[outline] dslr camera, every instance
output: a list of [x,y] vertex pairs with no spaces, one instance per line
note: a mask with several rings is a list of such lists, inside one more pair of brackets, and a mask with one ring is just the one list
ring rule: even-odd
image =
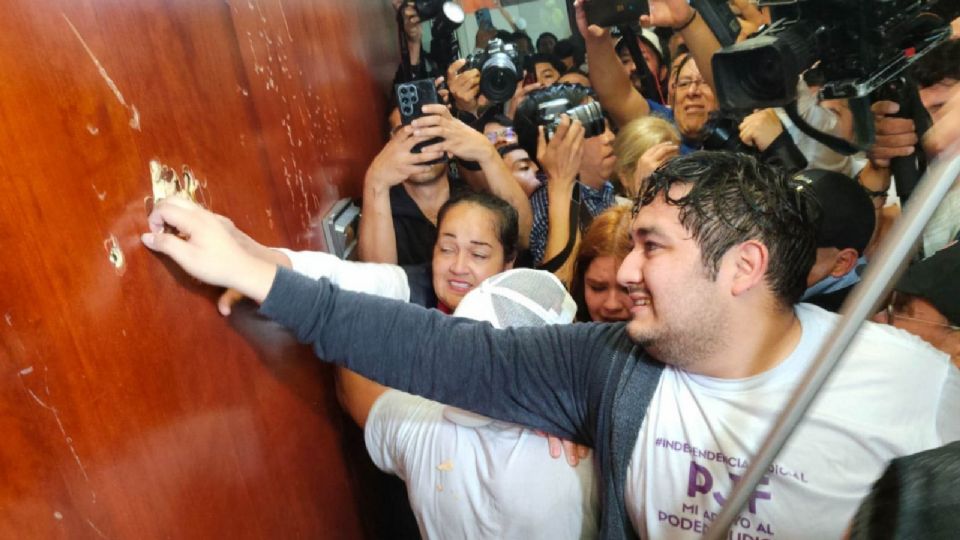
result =
[[514,44],[510,43],[505,43],[500,39],[491,39],[486,48],[475,51],[466,58],[466,63],[460,71],[460,73],[473,69],[479,69],[481,74],[480,85],[480,93],[493,103],[500,103],[508,101],[515,93],[516,87],[522,76],[519,54]]
[[589,138],[602,134],[605,130],[605,121],[601,107],[598,101],[592,101],[581,105],[571,106],[569,99],[561,97],[539,104],[537,112],[537,124],[544,126],[545,137],[548,141],[554,134],[561,121],[561,115],[566,114],[573,120],[577,120],[584,126],[584,137]]

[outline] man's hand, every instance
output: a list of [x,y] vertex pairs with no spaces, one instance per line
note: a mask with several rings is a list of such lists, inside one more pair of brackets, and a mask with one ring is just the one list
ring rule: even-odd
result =
[[649,0],[649,15],[641,15],[640,20],[641,26],[654,26],[661,27],[676,28],[684,24],[689,21],[692,14],[692,9],[686,0]]
[[889,101],[878,101],[872,105],[876,132],[876,138],[874,146],[868,151],[869,158],[879,167],[889,167],[891,159],[895,157],[905,157],[913,154],[918,140],[914,123],[912,119],[890,116],[899,111],[899,104]]
[[[258,302],[262,302],[271,287],[276,271],[275,265],[246,250],[237,239],[232,222],[202,208],[191,201],[177,197],[171,197],[158,202],[148,218],[149,232],[141,236],[142,241],[149,249],[168,255],[190,275],[209,284],[234,288]],[[167,232],[167,227],[173,227],[178,233]]]
[[431,104],[423,107],[424,116],[414,120],[411,125],[415,129],[414,134],[417,138],[426,139],[440,137],[444,140],[426,147],[422,151],[433,154],[447,152],[461,159],[472,161],[483,162],[498,155],[493,145],[486,136],[451,115],[449,111],[442,105]]
[[675,143],[667,141],[654,145],[645,151],[640,157],[637,164],[633,179],[632,194],[638,193],[640,187],[649,176],[666,161],[671,158],[679,155],[679,146]]
[[584,129],[580,121],[572,121],[568,116],[564,114],[558,127],[548,143],[545,137],[544,128],[540,126],[537,151],[537,158],[550,180],[555,186],[572,185],[576,178],[582,162],[584,137]]
[[[374,159],[367,171],[364,184],[374,188],[385,189],[401,183],[413,175],[429,171],[430,166],[423,164],[443,157],[443,153],[438,151],[429,152],[425,149],[420,153],[415,154],[411,152],[415,145],[428,139],[430,137],[418,137],[414,135],[414,128],[410,126],[404,126],[398,130]],[[445,110],[443,105],[435,105]]]
[[583,4],[590,2],[592,0],[575,0],[574,4],[575,12],[575,17],[578,29],[581,35],[586,39],[598,40],[609,39],[610,31],[597,25],[588,25],[587,18]]
[[515,116],[516,111],[519,105],[528,94],[536,90],[543,88],[542,84],[538,82],[531,83],[526,85],[523,84],[523,79],[517,84],[517,89],[511,99],[505,104],[504,115],[512,120]]
[[[249,238],[246,234],[236,229],[237,233],[248,239],[256,245],[255,249],[261,252],[260,259],[274,264],[288,268],[292,268],[292,262],[289,257],[282,252],[265,247]],[[244,294],[237,290],[232,288],[227,288],[218,299],[217,306],[221,315],[226,316],[230,315],[235,304],[245,298]],[[247,252],[252,252],[248,248]]]
[[451,64],[448,68],[446,77],[450,91],[453,96],[455,104],[458,110],[468,112],[475,113],[478,108],[479,87],[481,75],[479,69],[471,69],[459,74],[459,71],[466,63],[466,59],[459,59]]
[[951,156],[960,155],[960,87],[953,89],[950,99],[943,105],[939,113],[939,118],[927,132],[924,138],[924,147],[927,153],[931,155],[947,154]]
[[548,446],[550,457],[557,459],[564,455],[568,463],[571,467],[576,467],[581,460],[589,456],[590,448],[546,433],[537,429],[535,432],[539,436],[548,438]]
[[741,123],[739,127],[739,138],[746,144],[754,147],[763,153],[769,146],[783,131],[783,126],[778,117],[773,109],[768,108],[756,111],[745,118]]

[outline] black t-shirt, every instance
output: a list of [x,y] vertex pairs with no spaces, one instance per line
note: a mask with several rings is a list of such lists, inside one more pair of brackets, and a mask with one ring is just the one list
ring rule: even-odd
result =
[[[397,264],[401,266],[416,265],[430,262],[432,258],[433,248],[437,238],[437,228],[423,213],[407,192],[402,184],[391,187],[390,192],[390,200],[394,226],[397,255]],[[451,197],[461,192],[469,189],[463,181],[455,179],[450,175],[449,180]]]

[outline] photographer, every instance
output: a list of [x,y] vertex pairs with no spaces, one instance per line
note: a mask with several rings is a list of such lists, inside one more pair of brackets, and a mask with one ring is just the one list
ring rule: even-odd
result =
[[[401,126],[399,110],[394,109],[390,116],[391,138],[369,167],[365,176],[362,215],[359,233],[359,254],[363,261],[406,265],[423,263],[430,260],[436,237],[436,218],[440,207],[455,193],[469,189],[463,181],[451,175],[447,161],[434,162],[448,153],[454,157],[478,163],[479,171],[467,181],[476,191],[488,191],[508,201],[518,212],[521,243],[525,247],[533,219],[529,201],[490,141],[483,135],[452,116],[444,105],[434,104],[422,107],[425,115],[414,120],[410,126]],[[424,147],[420,153],[411,153],[416,144],[429,141],[437,137],[444,139]]]
[[[577,239],[593,218],[615,202],[614,189],[611,180],[616,162],[613,152],[614,136],[599,108],[588,114],[575,115],[572,109],[593,102],[588,88],[572,84],[557,84],[531,93],[521,104],[514,121],[521,146],[535,154],[548,179],[530,198],[533,209],[533,223],[530,240],[530,250],[534,264],[557,274],[562,281],[567,281]],[[548,111],[550,105],[557,107],[559,101],[559,110]],[[570,116],[579,116],[579,120],[572,120]]]
[[407,50],[407,57],[402,59],[394,78],[394,85],[411,80],[427,78],[434,78],[442,74],[428,51],[423,50],[422,42],[423,32],[420,16],[413,1],[404,0],[392,0],[394,9],[399,13],[403,39]]
[[[577,25],[585,40],[590,68],[590,79],[602,105],[616,125],[623,126],[633,119],[655,113],[675,123],[682,136],[681,153],[687,153],[699,147],[703,128],[711,112],[717,109],[717,102],[709,82],[709,69],[701,73],[700,60],[693,55],[687,55],[677,60],[671,79],[676,90],[672,102],[672,110],[652,100],[644,98],[634,87],[628,75],[624,72],[611,39],[609,30],[587,23],[584,5],[587,0],[578,0],[575,4]],[[681,32],[692,51],[719,49],[719,43],[703,22],[684,0],[671,0],[667,2],[650,1],[651,17],[643,22],[672,27]]]
[[666,97],[668,93],[668,68],[659,37],[652,30],[641,27],[637,33],[637,43],[647,67],[647,71],[653,76],[653,84],[644,85],[642,76],[637,67],[624,37],[620,37],[617,42],[615,48],[621,63],[628,74],[635,88],[647,99],[666,105],[668,102]]
[[[920,100],[933,121],[932,127],[923,141],[926,157],[945,151],[951,142],[949,133],[956,139],[956,125],[960,120],[951,117],[951,110],[956,111],[956,96],[960,90],[960,41],[952,40],[941,44],[922,58],[913,66],[912,73],[919,87]],[[875,144],[869,151],[870,162],[860,175],[861,181],[878,197],[885,198],[892,181],[889,166],[892,158],[914,156],[919,139],[913,119],[894,116],[900,109],[900,104],[890,101],[878,101],[872,105],[877,135]],[[923,235],[923,253],[929,256],[958,238],[960,231],[960,184],[955,184],[947,194],[925,228]],[[890,206],[881,218],[881,233],[889,228],[891,222],[899,216],[898,206]]]

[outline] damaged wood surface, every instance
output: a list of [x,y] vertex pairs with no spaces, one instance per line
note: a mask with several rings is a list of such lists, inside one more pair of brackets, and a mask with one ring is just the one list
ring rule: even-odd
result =
[[216,313],[217,290],[201,285],[138,243],[159,178],[150,171],[154,160],[178,177],[176,186],[265,244],[322,250],[321,215],[340,197],[360,195],[364,169],[381,145],[386,92],[396,61],[393,13],[383,0],[48,0],[7,0],[0,21],[0,241],[2,251],[0,305],[0,538],[355,538],[364,536],[359,489],[352,477],[355,457],[344,450],[343,421],[332,387],[332,373],[280,328],[258,317],[250,305],[226,319]]

